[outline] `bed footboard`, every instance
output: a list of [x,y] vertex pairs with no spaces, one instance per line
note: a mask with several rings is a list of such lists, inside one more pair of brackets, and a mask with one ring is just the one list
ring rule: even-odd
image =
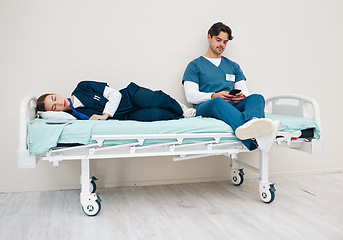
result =
[[298,117],[308,118],[314,120],[319,128],[321,129],[319,106],[316,100],[311,98],[300,95],[280,95],[276,96],[266,99],[266,111],[269,113],[281,115],[286,115]]
[[20,105],[19,120],[19,143],[17,155],[17,166],[20,168],[35,168],[37,163],[37,158],[34,154],[34,156],[29,155],[29,152],[27,146],[27,123],[32,120],[36,117],[36,97],[32,96],[26,96],[22,101]]
[[[306,118],[311,119],[316,123],[321,132],[321,126],[319,106],[316,100],[311,98],[300,95],[280,95],[266,99],[266,112],[273,114],[284,115]],[[323,138],[321,135],[320,139],[313,139],[309,142],[305,142],[297,146],[291,148],[312,154],[321,153],[323,152]]]

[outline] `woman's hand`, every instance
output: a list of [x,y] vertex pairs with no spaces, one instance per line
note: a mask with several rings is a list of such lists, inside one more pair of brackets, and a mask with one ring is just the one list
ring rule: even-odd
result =
[[107,113],[103,113],[103,115],[99,115],[95,114],[92,115],[89,120],[106,120],[110,115]]

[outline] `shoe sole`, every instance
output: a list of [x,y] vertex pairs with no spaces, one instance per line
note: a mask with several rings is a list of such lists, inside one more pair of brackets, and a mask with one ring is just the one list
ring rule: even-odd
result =
[[257,138],[262,137],[269,134],[272,131],[273,127],[273,122],[265,119],[260,119],[260,121],[257,121],[251,124],[250,126],[246,127],[240,127],[236,129],[235,133],[236,137],[242,140]]

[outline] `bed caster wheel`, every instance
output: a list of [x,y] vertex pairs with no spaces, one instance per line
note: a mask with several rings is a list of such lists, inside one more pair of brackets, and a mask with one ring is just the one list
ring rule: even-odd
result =
[[93,203],[89,203],[86,207],[82,206],[82,209],[85,214],[89,216],[95,216],[100,212],[101,208],[101,203],[97,200]]
[[95,194],[87,198],[87,200],[83,201],[82,205],[82,209],[85,214],[89,216],[95,216],[100,212],[101,208],[101,199]]
[[232,170],[232,181],[234,185],[239,186],[244,182],[244,173],[243,169],[234,169],[236,170]]
[[90,191],[91,193],[95,193],[97,188],[95,181],[98,180],[95,176],[92,176],[90,179],[90,184],[91,182],[90,187]]
[[263,202],[268,203],[268,204],[272,202],[275,198],[275,192],[276,190],[274,184],[268,184],[260,183],[260,196]]

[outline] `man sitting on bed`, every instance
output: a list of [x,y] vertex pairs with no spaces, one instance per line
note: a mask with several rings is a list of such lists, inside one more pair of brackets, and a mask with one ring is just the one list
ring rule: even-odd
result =
[[209,29],[207,38],[209,42],[208,50],[206,54],[190,62],[185,71],[182,82],[184,86],[185,94],[188,102],[193,104],[196,109],[197,116],[211,117],[219,119],[230,125],[235,132],[235,134],[250,151],[258,148],[263,152],[268,153],[273,144],[280,125],[280,121],[274,121],[264,118],[265,101],[262,95],[256,94],[249,94],[246,83],[246,79],[241,69],[238,64],[221,55],[224,51],[229,40],[233,39],[232,32],[230,28],[221,22],[217,22]]
[[69,113],[78,119],[85,120],[105,120],[109,118],[124,120],[152,121],[178,119],[184,117],[192,117],[196,114],[194,109],[188,108],[184,105],[178,102],[162,91],[153,91],[149,89],[141,87],[132,82],[125,88],[119,91],[109,87],[105,82],[85,81],[81,81],[72,93],[71,97],[67,98],[53,93],[49,94],[44,94],[37,99],[37,111],[64,111]]

